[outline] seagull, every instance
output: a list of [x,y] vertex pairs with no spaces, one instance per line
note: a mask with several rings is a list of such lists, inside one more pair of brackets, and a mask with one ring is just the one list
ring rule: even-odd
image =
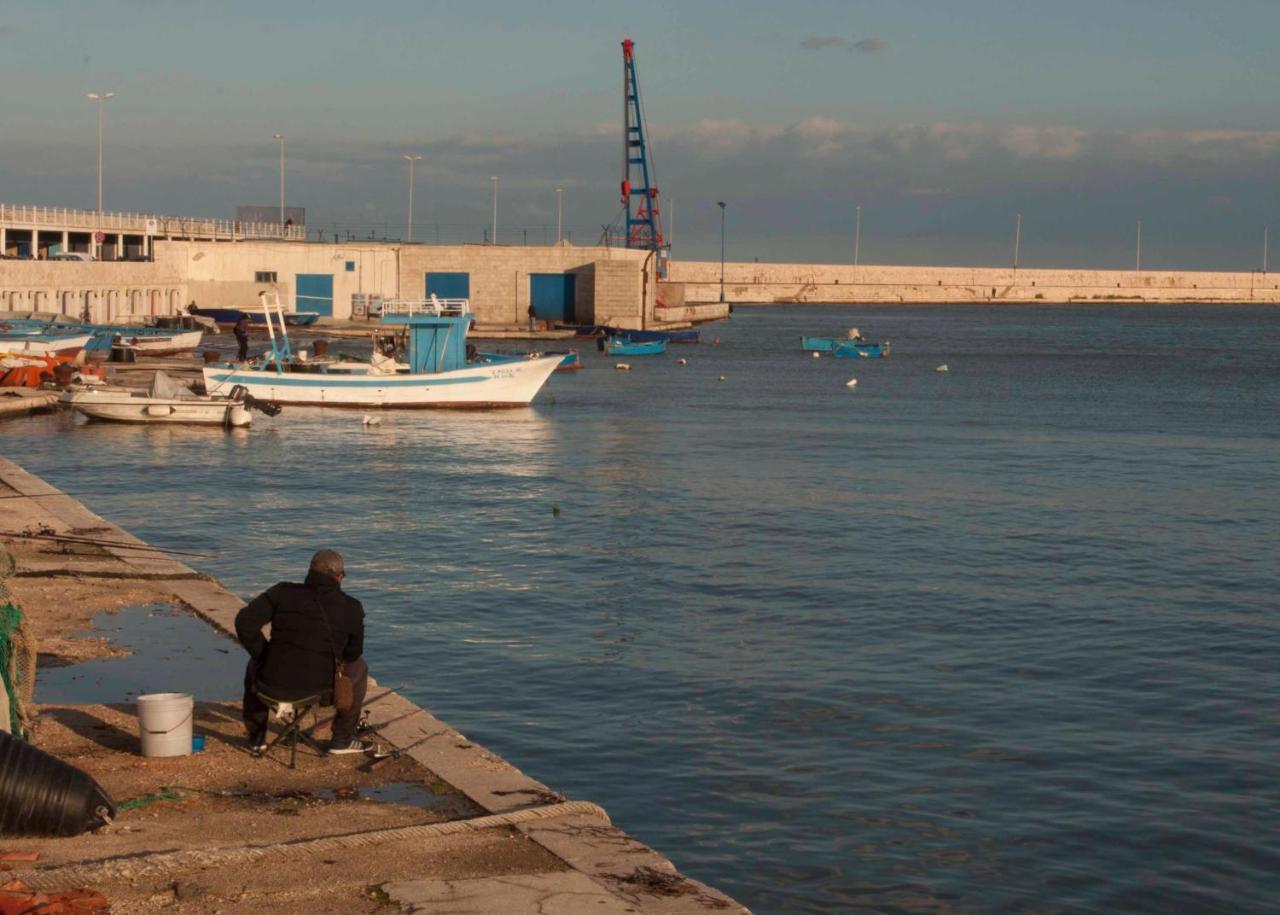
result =
[[935,372],[948,372],[949,368],[947,364],[941,364],[935,368]]
[[868,353],[864,350],[858,350],[858,356],[862,358],[867,358],[869,357]]
[[820,353],[816,351],[815,350],[812,354],[812,358],[816,359],[820,358]]
[[687,363],[687,359],[683,358],[681,358],[677,360],[677,364],[680,365],[686,365]]
[[726,376],[724,375],[719,375],[718,378],[719,381],[724,381],[726,380]]
[[382,421],[380,417],[365,414],[362,418],[362,425],[367,426],[373,426],[380,425]]
[[630,364],[624,363],[619,363],[615,365],[615,369],[621,371],[630,371],[631,369]]
[[852,378],[844,385],[848,388],[853,388],[857,386],[858,382],[856,378]]

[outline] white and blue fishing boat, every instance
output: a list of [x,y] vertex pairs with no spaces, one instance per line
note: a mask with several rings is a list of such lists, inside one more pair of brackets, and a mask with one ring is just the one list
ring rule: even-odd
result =
[[634,341],[624,338],[612,337],[604,340],[603,347],[606,354],[634,356],[664,354],[668,342],[664,339],[647,341]]
[[384,330],[393,331],[403,348],[391,354],[376,349],[369,362],[305,359],[291,349],[278,296],[269,302],[265,293],[261,298],[272,349],[256,364],[219,363],[203,367],[206,390],[211,394],[224,393],[241,384],[252,397],[269,403],[325,406],[413,408],[494,408],[527,406],[562,361],[559,355],[488,362],[468,358],[467,333],[473,320],[468,299],[385,302],[380,319]]

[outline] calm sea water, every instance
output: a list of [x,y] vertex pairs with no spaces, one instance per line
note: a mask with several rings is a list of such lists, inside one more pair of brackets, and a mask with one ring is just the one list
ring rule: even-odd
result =
[[[941,911],[1272,911],[1280,891],[1280,629],[1276,548],[1280,498],[1280,310],[1224,307],[746,308],[703,333],[723,343],[682,348],[619,373],[591,348],[577,377],[556,376],[531,410],[483,414],[386,413],[380,426],[362,427],[359,413],[292,409],[243,433],[89,425],[66,416],[0,423],[2,451],[153,543],[209,551],[198,564],[247,596],[281,578],[299,578],[313,549],[332,545],[348,555],[350,588],[368,607],[368,655],[375,674],[554,788],[605,804],[619,825],[760,912]],[[895,345],[890,360],[811,359],[796,348],[801,333],[841,335],[852,324]]]

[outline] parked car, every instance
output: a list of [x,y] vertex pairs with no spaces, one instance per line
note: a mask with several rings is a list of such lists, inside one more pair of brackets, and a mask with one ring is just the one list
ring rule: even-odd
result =
[[94,257],[90,254],[85,252],[62,252],[49,255],[48,260],[61,261],[93,261]]

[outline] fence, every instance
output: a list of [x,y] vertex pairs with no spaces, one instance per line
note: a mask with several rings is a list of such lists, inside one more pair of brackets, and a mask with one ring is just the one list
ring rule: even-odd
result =
[[262,223],[243,223],[236,221],[133,213],[105,212],[99,217],[98,211],[8,204],[0,203],[0,225],[58,229],[76,229],[183,238],[206,238],[214,240],[238,240],[248,238],[266,238],[304,241],[307,233],[305,226]]

